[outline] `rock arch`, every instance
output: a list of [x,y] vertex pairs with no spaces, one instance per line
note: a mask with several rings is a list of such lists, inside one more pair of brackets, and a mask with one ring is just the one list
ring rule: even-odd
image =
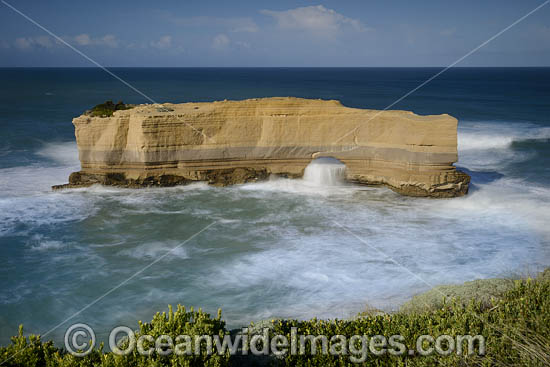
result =
[[247,182],[264,179],[271,173],[289,177],[300,177],[311,160],[319,156],[330,156],[345,163],[347,179],[360,184],[385,185],[402,194],[416,196],[449,197],[465,195],[468,189],[469,176],[456,170],[452,163],[457,162],[457,120],[449,115],[420,116],[408,111],[378,111],[344,107],[339,101],[314,100],[288,97],[277,97],[238,101],[153,105],[140,105],[128,110],[115,111],[112,117],[94,117],[85,114],[73,119],[82,169],[69,177],[69,184],[57,186],[53,188],[87,186],[95,183],[133,187],[174,185],[200,180],[219,185]]

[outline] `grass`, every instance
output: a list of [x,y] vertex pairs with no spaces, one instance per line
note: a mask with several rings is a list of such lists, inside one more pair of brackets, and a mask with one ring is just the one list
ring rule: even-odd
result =
[[437,309],[443,307],[444,303],[444,294],[446,299],[454,299],[467,305],[471,300],[476,300],[487,306],[490,306],[493,298],[499,297],[514,286],[514,281],[510,279],[492,278],[494,279],[486,279],[470,281],[463,284],[455,285],[443,285],[437,286],[430,290],[415,296],[409,301],[402,305],[399,310],[405,313],[418,312]]
[[[397,356],[386,353],[381,355],[368,354],[363,365],[386,366],[550,366],[550,269],[536,277],[512,281],[500,288],[501,282],[489,282],[494,296],[483,299],[474,296],[468,299],[459,298],[461,294],[473,295],[460,289],[451,295],[458,296],[448,300],[438,300],[436,296],[426,298],[438,301],[426,308],[419,307],[392,314],[369,314],[350,320],[275,320],[268,322],[271,335],[275,334],[286,335],[290,340],[293,327],[300,334],[325,335],[329,338],[336,335],[350,336],[355,335],[402,335],[407,348],[415,346],[419,335],[482,335],[487,343],[484,355],[467,355],[465,351],[444,356],[435,354],[427,356],[405,354]],[[0,348],[0,363],[8,359],[2,366],[192,366],[266,365],[266,363],[283,366],[341,366],[356,365],[349,359],[350,355],[335,356],[323,354],[319,347],[315,354],[273,356],[262,358],[209,354],[203,351],[198,355],[163,356],[154,352],[150,358],[134,353],[122,357],[105,351],[100,347],[85,357],[75,357],[35,335],[25,336],[21,327],[18,335],[12,338],[12,345]],[[135,336],[149,334],[155,337],[164,334],[173,335],[218,335],[222,337],[228,334],[220,312],[214,318],[200,310],[186,309],[179,305],[175,312],[170,308],[168,313],[157,313],[150,323],[139,323]],[[478,282],[473,289],[485,289]],[[465,283],[466,287],[472,288],[471,284]]]

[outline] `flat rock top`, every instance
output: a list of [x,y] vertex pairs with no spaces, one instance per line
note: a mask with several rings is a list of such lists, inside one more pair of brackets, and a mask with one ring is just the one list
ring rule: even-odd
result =
[[117,112],[127,112],[143,114],[156,114],[159,112],[167,113],[188,112],[193,110],[206,109],[241,108],[299,108],[303,107],[326,108],[349,108],[342,105],[340,101],[334,100],[309,99],[293,97],[268,97],[266,98],[256,98],[241,100],[228,100],[208,102],[190,102],[174,104],[175,103],[151,104],[146,104],[138,105],[133,109]]
[[346,107],[339,100],[333,100],[311,99],[292,97],[269,97],[265,98],[256,98],[241,100],[228,100],[209,102],[191,102],[175,104],[174,103],[152,104],[142,104],[128,110],[115,111],[114,116],[119,116],[130,115],[147,117],[152,116],[187,114],[198,114],[224,110],[233,112],[229,114],[239,114],[233,110],[253,109],[257,111],[264,111],[272,116],[279,114],[282,118],[285,114],[292,115],[300,115],[309,114],[313,115],[322,114],[353,114],[372,115],[388,117],[398,117],[404,119],[423,121],[437,120],[443,118],[449,118],[450,116],[446,114],[438,115],[429,115],[421,116],[410,111],[392,110],[387,111]]

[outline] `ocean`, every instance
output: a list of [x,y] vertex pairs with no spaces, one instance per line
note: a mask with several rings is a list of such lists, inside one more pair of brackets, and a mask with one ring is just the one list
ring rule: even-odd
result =
[[[456,165],[473,176],[470,192],[466,197],[439,200],[401,196],[385,188],[354,186],[312,186],[301,180],[274,179],[265,182],[218,188],[199,183],[180,187],[137,190],[99,187],[51,192],[50,185],[66,183],[69,173],[80,169],[71,119],[104,100],[144,103],[148,100],[98,68],[1,68],[0,77],[0,345],[6,345],[21,323],[27,332],[44,334],[61,345],[66,328],[77,321],[91,325],[102,341],[116,325],[137,326],[137,320],[150,320],[156,312],[166,310],[168,304],[200,307],[214,314],[220,306],[230,328],[269,318],[348,318],[369,306],[393,311],[414,294],[430,289],[428,284],[459,283],[480,278],[527,275],[550,264],[550,68],[453,68],[391,108],[423,114],[447,113],[459,119],[459,161]],[[158,102],[186,102],[276,96],[335,99],[350,107],[382,109],[442,69],[438,68],[113,68],[112,71]],[[64,324],[59,324],[179,244],[178,249]],[[182,245],[193,234],[214,221],[215,225]],[[333,218],[346,225],[361,241],[332,222]],[[389,259],[390,257],[426,281],[421,281]]]

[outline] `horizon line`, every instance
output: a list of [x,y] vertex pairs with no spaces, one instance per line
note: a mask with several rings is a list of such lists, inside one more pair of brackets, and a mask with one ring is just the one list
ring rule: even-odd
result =
[[[394,68],[445,68],[446,66],[441,65],[439,66],[104,66],[108,68],[155,68],[160,69],[164,68],[169,69],[186,69],[221,69],[223,68],[228,69],[246,68],[251,69],[294,69],[305,68],[316,69],[328,68],[339,69],[356,69],[379,68],[389,69]],[[83,69],[102,69],[96,66],[0,66],[0,69],[56,69],[68,68]],[[538,66],[533,66],[456,66],[452,69],[492,68],[499,68],[503,69],[510,68],[550,68],[550,65],[542,65]]]

